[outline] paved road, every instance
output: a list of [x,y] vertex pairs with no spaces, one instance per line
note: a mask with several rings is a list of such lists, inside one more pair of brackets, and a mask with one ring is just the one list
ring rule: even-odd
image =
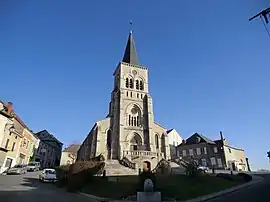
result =
[[38,172],[28,173],[24,175],[17,175],[19,176],[11,175],[6,176],[0,175],[0,201],[7,202],[30,202],[32,201],[43,202],[95,202],[83,196],[82,196],[65,192],[65,190],[58,188],[53,185],[49,183],[43,183],[38,180],[38,175]]
[[226,195],[210,200],[208,201],[211,202],[230,202],[234,201],[241,202],[269,202],[270,200],[270,176],[269,174],[267,175],[260,175],[265,178],[265,180],[249,187],[244,188]]

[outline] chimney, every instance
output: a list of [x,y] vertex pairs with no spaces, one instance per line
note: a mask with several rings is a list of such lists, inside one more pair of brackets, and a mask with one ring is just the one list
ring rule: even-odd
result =
[[8,110],[8,114],[12,114],[11,113],[13,110],[13,104],[10,100],[7,105]]
[[224,140],[223,135],[221,130],[220,132],[220,137],[223,142]]

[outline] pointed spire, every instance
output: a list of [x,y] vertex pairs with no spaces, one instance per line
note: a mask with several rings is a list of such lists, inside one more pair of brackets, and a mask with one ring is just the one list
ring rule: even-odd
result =
[[129,35],[125,51],[124,56],[122,62],[125,62],[130,64],[139,65],[139,63],[136,50],[135,44],[132,33],[132,30],[131,30]]

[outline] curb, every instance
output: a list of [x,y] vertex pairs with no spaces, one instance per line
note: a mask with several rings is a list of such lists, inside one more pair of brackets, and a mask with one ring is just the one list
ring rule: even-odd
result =
[[104,202],[108,202],[111,201],[107,198],[104,198],[92,195],[81,192],[78,192],[78,194],[89,198],[97,201]]
[[228,189],[224,190],[211,194],[203,196],[197,198],[184,201],[178,201],[181,202],[200,202],[205,201],[222,196],[236,191],[243,188],[256,184],[264,180],[260,179],[257,179],[259,180],[253,180],[250,182],[233,187]]

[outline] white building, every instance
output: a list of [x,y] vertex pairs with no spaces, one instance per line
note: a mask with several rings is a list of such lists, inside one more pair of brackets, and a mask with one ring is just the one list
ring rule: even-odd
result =
[[177,158],[177,151],[176,147],[180,144],[181,144],[183,139],[182,138],[175,129],[172,129],[167,131],[168,137],[168,141],[170,148],[171,159],[173,159]]
[[[89,134],[84,141],[78,152],[78,160],[87,160],[92,157],[102,154],[105,158],[108,165],[115,160],[125,161],[125,165],[142,169],[151,170],[156,167],[158,163],[163,159],[167,160],[171,158],[168,134],[165,127],[157,123],[154,119],[153,104],[151,95],[149,91],[148,80],[148,69],[139,63],[133,38],[132,33],[130,32],[123,59],[116,68],[114,74],[114,86],[111,95],[111,101],[109,105],[109,112],[106,118],[96,122]],[[179,140],[175,136],[176,132],[174,129],[171,142]]]

